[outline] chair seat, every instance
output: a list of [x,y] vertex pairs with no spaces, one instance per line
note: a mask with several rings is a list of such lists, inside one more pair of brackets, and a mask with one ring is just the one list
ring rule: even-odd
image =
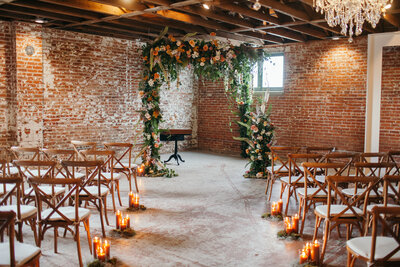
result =
[[[21,266],[28,262],[42,252],[38,247],[32,245],[15,241],[14,244],[15,258],[16,266]],[[0,243],[0,267],[6,266],[10,266],[10,247],[9,242],[3,242],[5,243]]]
[[[367,210],[368,212],[372,212],[372,208],[376,206],[381,207],[385,207],[385,205],[383,204],[372,204],[367,206]],[[400,205],[392,204],[387,204],[387,207],[400,207]]]
[[[101,175],[108,180],[111,180],[111,173],[109,172],[102,172]],[[120,179],[122,174],[119,174],[114,172],[113,174],[113,178],[114,180],[118,180]],[[104,179],[103,179],[101,180],[106,180]]]
[[[307,188],[307,196],[311,196],[321,188]],[[305,196],[305,189],[303,188],[298,188],[297,191],[299,196]],[[315,195],[315,197],[327,197],[327,194],[322,190]]]
[[19,172],[17,167],[9,167],[9,171],[8,174],[10,175],[14,175],[19,173]]
[[[75,222],[75,209],[74,205],[69,207],[61,207],[57,209],[70,220]],[[90,215],[90,210],[85,208],[78,208],[79,220],[80,221],[84,219]],[[55,212],[55,213],[51,215],[50,220],[51,221],[64,221],[64,220],[59,213]],[[43,211],[41,215],[42,219],[46,218],[53,210],[54,209],[47,209]]]
[[[302,176],[291,176],[291,184],[304,184],[304,177],[300,178]],[[285,177],[280,177],[281,182],[283,182],[287,184],[289,184],[289,176],[283,176]]]
[[[395,190],[394,192],[392,188],[388,186],[388,195],[395,196],[393,195],[397,195],[396,194]],[[379,193],[383,194],[384,189],[383,187],[379,187],[378,190]],[[397,185],[393,184],[393,186],[396,190],[397,186]]]
[[[43,191],[46,195],[52,196],[52,186],[38,186],[39,189]],[[65,188],[63,187],[55,186],[54,189],[54,195],[56,196],[64,193],[65,192]],[[25,192],[24,192],[26,196],[30,196],[34,195],[34,191],[33,188],[30,188],[26,189]]]
[[[29,172],[27,171],[24,172],[28,179],[29,178],[34,176],[37,177],[39,176],[39,171],[36,169],[32,170],[29,170]],[[40,175],[42,176],[46,174],[48,170],[49,169],[40,169]]]
[[324,184],[325,182],[325,180],[326,176],[324,175],[316,175],[315,178],[315,180],[319,182],[320,183]]
[[[79,179],[84,177],[85,175],[86,174],[82,173],[75,172],[74,177],[75,179]],[[64,175],[60,173],[58,173],[55,177],[55,178],[59,178],[64,179],[62,178],[67,178],[67,174]]]
[[[347,189],[342,189],[342,193],[347,196],[351,196],[351,197],[355,195],[359,196],[364,193],[366,189],[364,188],[358,188],[356,194],[355,194],[354,190],[356,189],[352,188],[345,188]],[[375,191],[371,190],[369,194],[369,197],[377,197],[377,193],[376,195]]]
[[[23,220],[37,213],[37,208],[33,206],[25,205],[20,205],[21,217],[22,221]],[[17,205],[7,205],[3,206],[0,206],[0,211],[14,211],[17,215]]]
[[[98,186],[86,186],[85,188],[90,194],[94,196],[98,196]],[[107,195],[109,193],[109,189],[105,186],[100,186],[100,190],[101,196]],[[86,191],[82,190],[79,195],[82,196],[87,196],[88,194],[87,195]]]
[[[348,207],[347,205],[330,205],[330,216],[334,216],[338,214]],[[326,217],[328,216],[327,211],[328,205],[320,205],[315,208],[315,214],[318,214],[319,216]],[[345,211],[345,213],[340,216],[343,217],[353,217],[355,216],[353,212],[349,209]],[[362,216],[363,215],[363,211],[360,209],[356,207],[353,207],[353,208],[357,214]]]
[[[364,237],[359,237],[351,239],[347,241],[347,247],[357,254],[361,256],[366,258],[370,258],[371,254],[371,250],[372,236],[366,236]],[[393,237],[377,236],[376,242],[375,253],[374,257],[376,260],[383,259],[387,255],[395,248],[399,245]],[[400,251],[397,251],[388,261],[400,261]]]
[[[286,173],[288,172],[288,168],[286,167],[281,168],[283,169],[279,169],[283,166],[280,164],[276,165],[274,165],[274,173]],[[268,172],[272,173],[272,166],[268,166],[267,169]]]

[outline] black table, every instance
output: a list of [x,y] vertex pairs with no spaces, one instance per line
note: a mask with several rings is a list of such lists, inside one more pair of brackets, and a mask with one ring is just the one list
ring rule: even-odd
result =
[[178,147],[177,142],[179,141],[183,141],[185,135],[191,135],[193,130],[189,129],[170,129],[168,130],[161,130],[160,136],[160,140],[163,141],[175,141],[175,145],[174,154],[171,155],[168,160],[164,161],[164,163],[165,163],[169,162],[173,157],[176,161],[179,166],[179,160],[183,162],[185,162],[178,153]]

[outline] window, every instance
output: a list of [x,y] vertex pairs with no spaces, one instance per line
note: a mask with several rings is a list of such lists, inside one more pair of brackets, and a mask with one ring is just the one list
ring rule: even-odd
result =
[[254,67],[252,75],[253,75],[253,87],[255,91],[266,91],[267,87],[272,92],[283,92],[284,64],[284,57],[283,53],[277,53],[270,55],[270,57],[262,62],[258,62],[258,64]]

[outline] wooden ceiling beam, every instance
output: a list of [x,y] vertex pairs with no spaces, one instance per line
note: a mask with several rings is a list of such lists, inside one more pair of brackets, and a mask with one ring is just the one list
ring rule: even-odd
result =
[[14,1],[15,0],[0,0],[0,5],[7,4],[8,4]]
[[280,37],[281,37],[295,41],[299,42],[303,42],[306,41],[306,40],[303,35],[302,35],[298,33],[294,32],[284,29],[270,29],[265,31],[268,32],[266,33],[273,35]]
[[76,9],[89,11],[101,13],[109,15],[113,15],[118,16],[126,13],[126,11],[125,11],[120,8],[113,6],[103,4],[91,1],[83,0],[70,0],[66,1],[62,0],[41,0],[39,1],[43,2],[60,5],[65,7],[68,8],[74,8]]
[[[261,5],[267,8],[269,8],[273,9],[273,10],[292,17],[300,20],[309,21],[311,18],[304,12],[298,9],[293,8],[280,2],[273,0],[258,0]],[[251,0],[252,2],[256,2],[255,0]]]
[[272,35],[264,34],[258,32],[254,32],[251,31],[243,33],[244,34],[247,36],[255,37],[256,38],[276,44],[282,44],[284,43],[283,39]]
[[308,34],[306,35],[312,36],[319,39],[324,39],[327,37],[329,37],[325,33],[319,30],[314,29],[306,26],[307,25],[296,25],[298,26],[293,26],[287,27],[290,29],[298,32],[301,33]]
[[[266,25],[254,27],[254,30],[258,31],[259,30],[264,30],[276,28],[287,27],[302,25],[308,24],[311,23],[318,23],[325,22],[325,20],[323,19],[317,19],[309,22],[304,21],[300,21],[288,22],[282,23],[278,25]],[[236,33],[239,32],[246,31],[249,29],[242,27],[244,28],[237,28],[230,31]]]
[[245,35],[247,36],[242,35],[234,34],[222,31],[216,31],[217,36],[220,37],[226,38],[231,40],[235,40],[240,42],[251,43],[258,45],[264,45],[264,42],[259,38],[255,38]]
[[390,14],[385,14],[383,17],[385,20],[391,24],[399,29],[400,27],[400,17],[396,15]]

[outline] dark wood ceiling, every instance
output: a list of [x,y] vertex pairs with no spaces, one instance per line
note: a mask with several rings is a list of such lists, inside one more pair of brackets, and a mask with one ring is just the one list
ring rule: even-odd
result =
[[[296,42],[304,42],[309,40],[328,39],[334,36],[340,36],[340,27],[332,28],[325,22],[324,15],[315,12],[312,6],[314,0],[259,0],[261,7],[258,11],[252,8],[256,0],[216,0],[212,1],[202,0],[40,0],[0,0],[0,20],[13,20],[34,22],[38,18],[46,19],[45,27],[130,39],[154,39],[165,26],[169,27],[171,33],[180,36],[190,32],[196,32],[200,34],[208,34],[215,31],[218,36],[259,45],[278,45]],[[364,26],[363,34],[381,32],[396,31],[400,29],[400,0],[394,0],[392,6],[374,30],[367,22]],[[202,4],[206,4],[211,8],[205,9]]]

